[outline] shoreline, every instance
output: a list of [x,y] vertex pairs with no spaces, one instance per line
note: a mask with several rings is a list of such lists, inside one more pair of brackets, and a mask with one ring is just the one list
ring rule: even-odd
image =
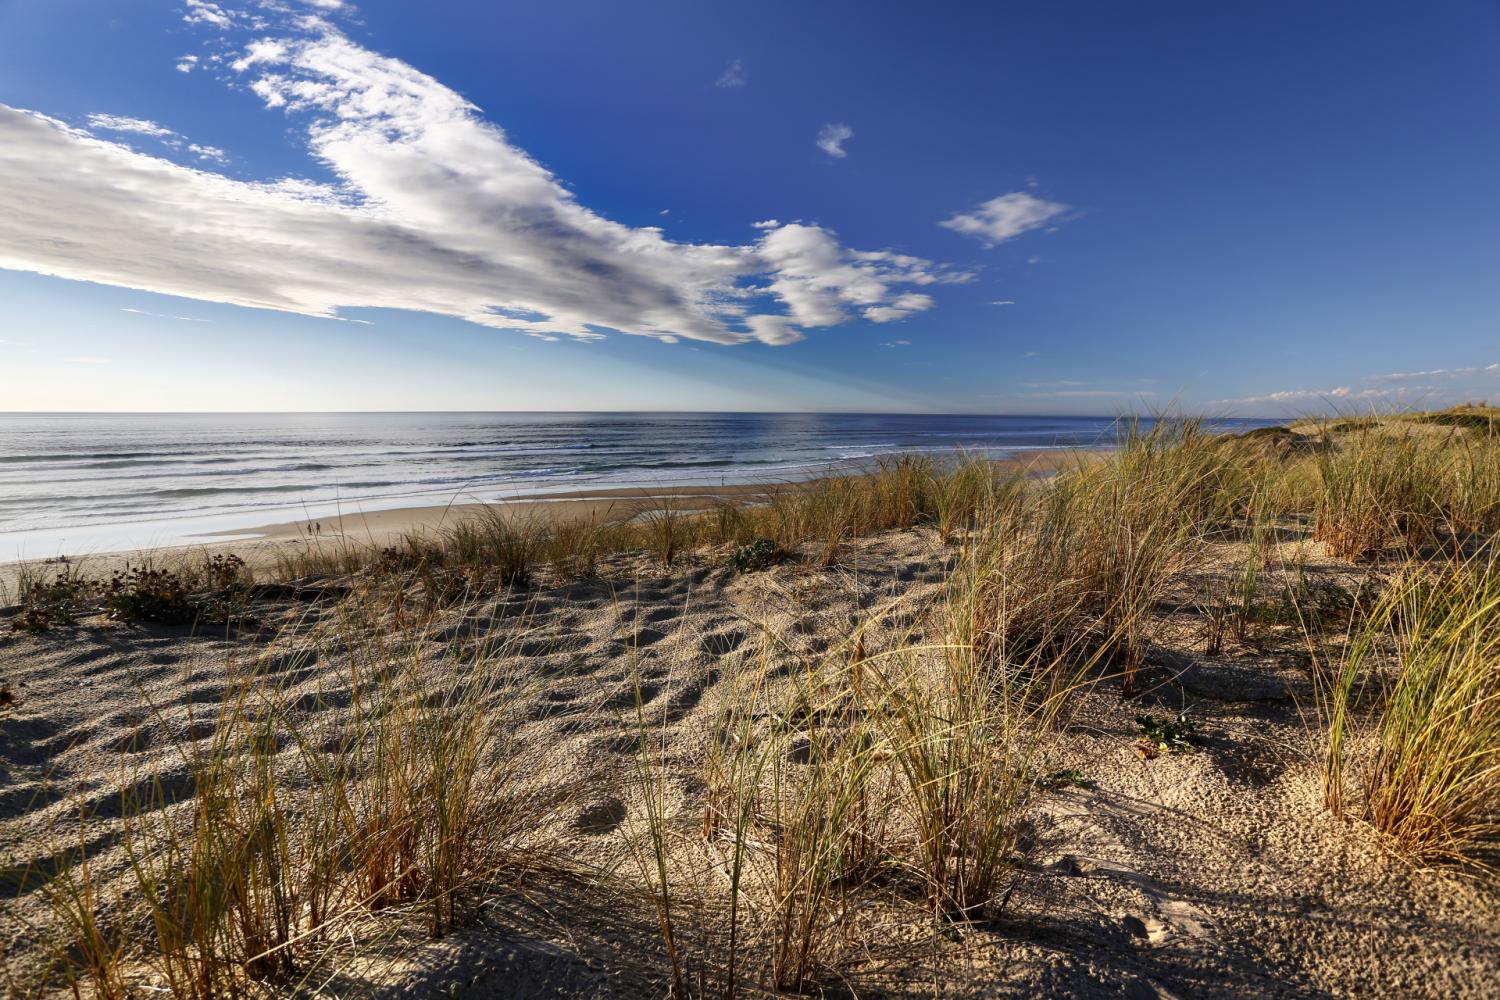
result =
[[[410,535],[433,534],[446,530],[466,519],[502,511],[511,516],[546,519],[555,523],[593,520],[601,524],[622,523],[669,502],[672,510],[689,514],[705,512],[728,498],[751,504],[775,491],[802,488],[817,481],[851,473],[845,472],[805,479],[719,485],[615,486],[598,489],[548,493],[532,492],[501,500],[452,502],[446,504],[351,510],[327,516],[302,517],[192,536],[190,540],[155,546],[111,549],[0,561],[0,603],[14,596],[19,575],[28,567],[87,566],[92,573],[103,575],[148,560],[234,553],[254,571],[273,567],[280,557],[313,547],[350,545],[377,549]],[[1050,475],[1066,464],[1106,450],[1093,447],[1039,450],[992,461],[1001,470]]]

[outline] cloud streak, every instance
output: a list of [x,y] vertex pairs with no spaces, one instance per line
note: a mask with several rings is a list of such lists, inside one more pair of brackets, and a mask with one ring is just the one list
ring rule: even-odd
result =
[[[847,249],[825,227],[764,222],[754,241],[738,246],[669,241],[660,228],[623,226],[592,211],[464,98],[414,67],[357,45],[321,16],[304,13],[269,33],[255,19],[218,3],[188,2],[185,20],[220,31],[254,23],[257,34],[234,43],[226,62],[265,106],[299,126],[309,154],[335,178],[329,185],[294,179],[254,182],[170,162],[41,114],[0,105],[0,266],[216,302],[332,318],[348,308],[388,308],[427,312],[544,337],[596,338],[614,332],[675,340],[781,345],[802,339],[806,331],[856,319],[889,322],[932,307],[932,297],[915,289],[970,277],[908,254]],[[182,142],[175,132],[142,119],[111,118],[100,130],[138,122],[129,133]],[[210,162],[226,155],[212,146],[186,146]]]
[[[1273,404],[1290,404],[1319,401],[1335,404],[1352,402],[1395,403],[1452,391],[1452,382],[1488,376],[1500,376],[1500,362],[1490,364],[1406,372],[1385,373],[1363,377],[1359,383],[1319,388],[1283,390],[1257,395],[1210,401],[1209,405],[1242,406]],[[1447,384],[1446,390],[1434,382]]]

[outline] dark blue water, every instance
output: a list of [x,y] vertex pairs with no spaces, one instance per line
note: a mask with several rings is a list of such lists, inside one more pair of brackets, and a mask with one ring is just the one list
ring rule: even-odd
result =
[[1033,450],[1109,444],[1117,430],[1108,418],[1075,417],[801,414],[587,413],[360,413],[356,414],[0,414],[0,559],[49,554],[70,544],[88,547],[166,544],[205,530],[226,530],[346,510],[498,500],[529,493],[585,491],[591,488],[762,482],[806,478],[899,452],[969,452],[999,457]]

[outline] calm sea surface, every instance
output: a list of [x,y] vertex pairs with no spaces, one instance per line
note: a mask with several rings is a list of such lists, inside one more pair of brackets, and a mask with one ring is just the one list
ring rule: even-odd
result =
[[[504,499],[524,493],[569,492],[603,487],[749,483],[806,478],[897,452],[968,452],[999,456],[1040,449],[1109,444],[1117,429],[1107,418],[814,414],[569,413],[451,413],[323,414],[0,414],[0,560],[178,543],[203,533],[235,530],[333,512]],[[1259,423],[1225,421],[1226,428]]]

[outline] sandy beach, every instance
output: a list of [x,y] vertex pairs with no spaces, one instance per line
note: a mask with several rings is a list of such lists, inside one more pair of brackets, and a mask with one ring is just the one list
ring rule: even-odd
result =
[[[1164,628],[1143,697],[1129,704],[1103,685],[1081,699],[1047,767],[1077,770],[1082,784],[1041,795],[1025,830],[1025,854],[1001,922],[972,927],[956,940],[927,941],[920,916],[895,908],[867,917],[887,925],[855,967],[860,995],[1031,996],[1487,996],[1500,969],[1500,896],[1493,885],[1409,867],[1317,807],[1317,763],[1302,750],[1307,680],[1292,664],[1298,639],[1290,628],[1216,657],[1181,656],[1197,626],[1185,611]],[[912,640],[941,600],[954,555],[929,532],[910,530],[860,542],[835,571],[809,571],[795,564],[741,577],[707,553],[667,574],[631,556],[612,560],[598,580],[472,602],[424,621],[420,648],[436,660],[487,643],[510,650],[526,681],[509,711],[527,758],[566,798],[544,810],[538,834],[563,845],[588,869],[634,871],[631,840],[642,832],[636,694],[665,755],[671,823],[685,836],[702,823],[704,790],[695,777],[704,740],[766,662],[789,678],[859,642],[870,657]],[[0,725],[7,776],[0,805],[7,877],[25,888],[7,904],[33,913],[41,897],[25,873],[46,870],[49,825],[67,829],[80,808],[90,817],[83,836],[103,864],[117,818],[119,768],[185,792],[192,782],[179,748],[185,739],[211,746],[217,705],[239,669],[261,664],[286,700],[316,706],[334,726],[348,697],[348,659],[337,652],[337,606],[311,595],[304,602],[259,602],[259,638],[85,619],[58,635],[0,634],[0,675],[18,697]],[[340,954],[341,980],[354,995],[425,998],[539,995],[642,997],[662,995],[664,962],[646,905],[568,878],[549,890],[540,875],[523,896],[494,896],[482,925],[432,942],[417,932],[369,951]],[[1136,752],[1136,715],[1196,718],[1204,741],[1197,752],[1144,761]],[[1317,563],[1314,570],[1347,580],[1344,567]]]
[[[225,903],[288,937],[271,996],[318,990],[356,997],[664,996],[685,976],[755,994],[845,992],[863,996],[1488,996],[1500,968],[1500,888],[1487,869],[1439,852],[1424,864],[1357,814],[1327,807],[1326,678],[1307,655],[1345,657],[1343,631],[1367,628],[1362,595],[1402,586],[1397,562],[1359,563],[1288,495],[1265,527],[1163,536],[1163,525],[1213,523],[1213,496],[1240,496],[1239,463],[1270,462],[1291,488],[1319,445],[1283,429],[1229,443],[1186,428],[1179,438],[1091,456],[1062,476],[1010,476],[983,462],[945,473],[918,461],[868,477],[804,484],[790,497],[693,492],[570,497],[518,509],[560,531],[557,512],[625,525],[666,501],[686,514],[734,498],[758,521],[706,520],[741,539],[799,524],[766,548],[702,534],[674,549],[649,530],[583,564],[530,566],[500,578],[518,535],[488,520],[493,556],[439,530],[478,511],[429,511],[335,524],[268,526],[260,546],[361,543],[349,570],[293,579],[201,565],[191,594],[151,574],[105,592],[72,582],[33,596],[0,634],[0,836],[8,984],[19,996],[46,980],[47,925],[122,949],[108,968],[143,990],[161,989],[185,952],[131,929],[183,866],[287,898],[286,918]],[[1087,586],[1150,587],[1132,617],[1112,626],[1080,584],[1107,552],[1140,568]],[[225,923],[211,968],[239,983],[266,945]],[[1347,742],[1349,802],[1363,797],[1378,730],[1361,724]],[[431,867],[438,855],[410,854],[410,869],[384,867],[454,824],[463,831],[460,868]],[[1447,454],[1449,437],[1392,433],[1370,446],[1409,449],[1408,468]],[[101,894],[95,923],[77,925],[72,893]],[[218,902],[190,919],[156,912],[165,929],[219,919]]]
[[181,0],[0,3],[0,1000],[1500,1000],[1500,130],[1500,3],[981,4]]

